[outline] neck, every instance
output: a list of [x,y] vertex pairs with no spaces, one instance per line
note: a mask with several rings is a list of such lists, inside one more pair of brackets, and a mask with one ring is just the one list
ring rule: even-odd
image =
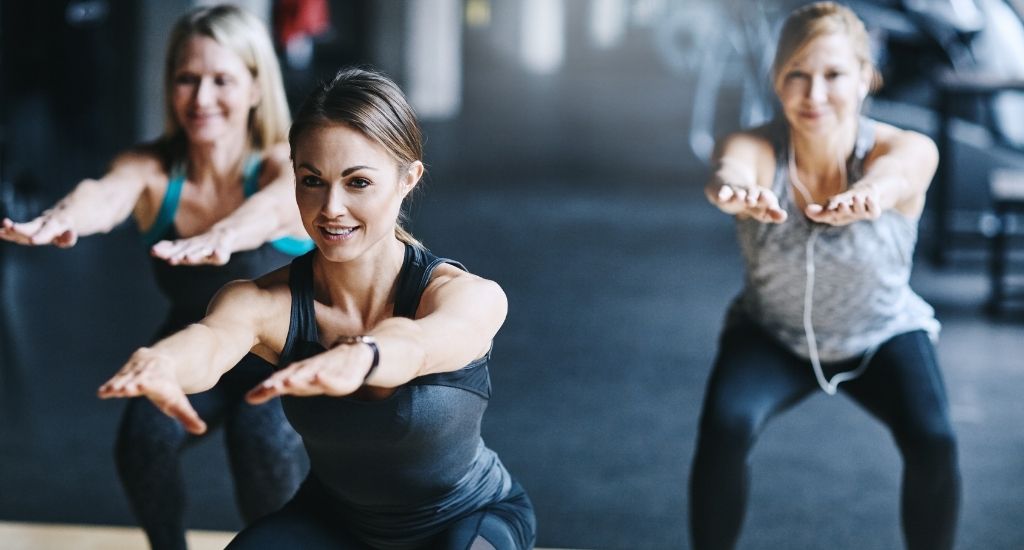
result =
[[388,306],[393,304],[397,280],[405,259],[405,244],[391,236],[355,259],[343,262],[327,261],[320,252],[316,254],[314,262],[314,282],[317,300],[333,308],[357,314],[365,327],[371,327],[391,314]]
[[250,147],[244,136],[242,139],[222,140],[209,144],[190,144],[188,151],[188,166],[190,177],[194,182],[203,182],[210,181],[218,184],[235,185],[242,170]]
[[854,119],[840,127],[837,131],[824,139],[820,136],[805,135],[791,129],[791,146],[796,166],[802,176],[803,183],[811,190],[845,186],[846,182],[840,181],[844,173],[847,160],[852,154],[855,146],[858,121]]

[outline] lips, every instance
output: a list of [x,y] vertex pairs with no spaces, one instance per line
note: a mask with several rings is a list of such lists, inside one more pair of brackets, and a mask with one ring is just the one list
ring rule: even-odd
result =
[[319,226],[320,234],[328,241],[342,241],[351,238],[359,228],[359,226],[350,227],[334,226]]

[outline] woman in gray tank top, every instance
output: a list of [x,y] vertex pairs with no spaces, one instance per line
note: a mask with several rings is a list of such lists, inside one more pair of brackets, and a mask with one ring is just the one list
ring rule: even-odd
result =
[[729,308],[718,354],[707,388],[690,482],[691,533],[695,549],[733,549],[740,533],[749,485],[748,455],[768,420],[819,389],[831,395],[841,390],[891,430],[904,461],[901,508],[905,544],[912,549],[947,549],[953,546],[959,498],[959,478],[955,438],[934,347],[939,328],[931,307],[910,289],[909,280],[918,221],[937,162],[936,146],[925,136],[861,117],[862,101],[881,81],[870,57],[867,34],[861,21],[848,8],[831,2],[819,2],[794,10],[783,26],[773,68],[774,84],[784,115],[768,125],[729,136],[716,148],[716,171],[705,191],[710,202],[736,219],[738,237],[746,266],[745,287]]
[[321,85],[303,104],[289,133],[300,217],[317,248],[285,267],[257,279],[231,282],[218,293],[204,319],[148,348],[139,349],[99,393],[103,398],[144,396],[195,434],[207,429],[185,395],[207,389],[249,351],[278,366],[278,371],[249,391],[246,399],[254,405],[281,396],[286,414],[301,436],[310,460],[310,474],[294,498],[281,509],[246,528],[229,546],[233,549],[291,548],[468,549],[524,550],[534,545],[535,521],[530,499],[480,437],[481,420],[490,392],[488,364],[492,339],[506,318],[506,297],[497,283],[469,274],[458,263],[433,256],[399,225],[401,206],[423,176],[421,136],[415,116],[397,85],[378,73],[350,68]]

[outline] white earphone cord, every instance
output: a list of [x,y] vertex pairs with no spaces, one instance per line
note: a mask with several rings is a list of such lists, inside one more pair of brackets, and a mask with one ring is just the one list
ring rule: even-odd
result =
[[[867,351],[858,367],[853,370],[838,373],[830,379],[826,379],[820,361],[812,322],[813,294],[815,276],[814,249],[821,227],[813,226],[807,242],[805,257],[806,282],[803,321],[808,348],[808,354],[817,381],[822,390],[829,395],[835,395],[839,384],[856,378],[862,374],[867,367],[876,350],[874,346]],[[789,164],[790,180],[803,197],[807,206],[813,203],[813,198],[800,180],[796,169],[794,148],[790,142],[789,153]],[[844,188],[848,186],[846,166],[844,161],[840,159],[839,165],[842,178],[845,184]]]

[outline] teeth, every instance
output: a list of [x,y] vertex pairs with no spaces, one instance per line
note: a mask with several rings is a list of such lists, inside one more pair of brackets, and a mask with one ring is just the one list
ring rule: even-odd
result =
[[323,227],[324,231],[330,235],[339,236],[344,236],[352,233],[356,228],[331,228]]

